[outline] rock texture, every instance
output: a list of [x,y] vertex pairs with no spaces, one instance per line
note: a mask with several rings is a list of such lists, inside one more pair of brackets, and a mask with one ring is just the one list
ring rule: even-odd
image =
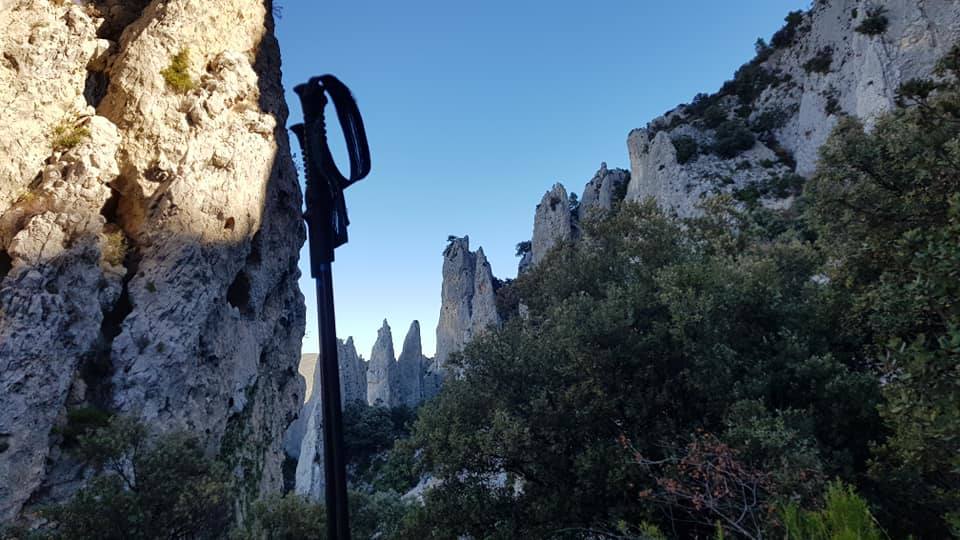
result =
[[554,246],[561,242],[572,240],[574,233],[574,220],[570,208],[570,201],[566,190],[562,184],[556,183],[543,197],[535,212],[533,234],[531,242],[531,265],[537,265]]
[[397,366],[398,376],[398,383],[397,404],[415,408],[424,398],[424,375],[429,361],[422,353],[422,347],[419,321],[413,321],[405,338]]
[[580,219],[586,219],[592,214],[612,209],[615,202],[622,200],[630,178],[630,172],[623,169],[608,170],[606,162],[603,162],[594,177],[585,185],[580,202],[579,215]]
[[[297,419],[290,427],[285,436],[285,449],[289,457],[297,460],[295,476],[295,491],[319,501],[323,499],[325,482],[323,463],[323,413],[320,398],[321,379],[320,371],[316,366],[318,354],[304,354],[304,361],[312,361],[315,366],[312,387],[314,391],[303,406]],[[352,336],[345,341],[338,339],[338,360],[341,388],[341,406],[357,402],[365,403],[367,388],[366,381],[367,363],[357,354]]]
[[[646,129],[633,131],[627,139],[632,171],[627,197],[630,201],[653,197],[661,206],[685,217],[698,214],[697,202],[710,194],[733,191],[793,172],[805,177],[813,173],[820,148],[841,115],[856,115],[869,125],[875,116],[892,108],[899,85],[912,78],[929,76],[937,60],[960,39],[960,3],[899,0],[876,2],[861,0],[818,1],[793,27],[793,31],[774,39],[774,45],[738,73],[738,82],[724,87],[716,97],[716,107],[709,111],[717,122],[710,122],[696,104],[681,106],[650,123]],[[716,142],[718,121],[739,119],[755,132],[758,140],[753,148],[731,159],[702,151],[688,162],[680,164],[672,141],[683,136],[699,144],[701,150]],[[881,35],[867,35],[856,28],[880,6],[889,24]],[[769,205],[788,205],[789,193],[769,194],[764,202]]]
[[399,380],[399,371],[394,351],[392,331],[385,319],[382,326],[378,331],[378,336],[371,353],[367,377],[367,399],[369,404],[392,407],[398,404],[400,395]]
[[[304,303],[297,286],[297,257],[305,235],[300,217],[301,197],[284,127],[286,114],[269,3],[251,0],[77,3],[22,0],[0,4],[0,34],[3,45],[0,80],[5,108],[0,147],[6,159],[0,166],[0,435],[0,522],[16,519],[37,505],[63,499],[84,480],[84,472],[61,448],[55,428],[64,426],[70,408],[86,405],[140,418],[159,431],[187,429],[202,437],[208,452],[231,464],[241,503],[281,487],[282,434],[299,409],[304,389],[296,371],[304,325]],[[189,50],[189,75],[196,85],[182,93],[169,86],[161,73],[181,50]]]
[[494,279],[490,265],[481,248],[474,252],[469,250],[469,237],[451,237],[448,245],[443,254],[444,258],[442,273],[441,310],[438,324],[436,353],[425,379],[425,396],[434,396],[447,372],[447,364],[450,354],[460,351],[471,339],[491,326],[498,326],[501,321],[496,309]]

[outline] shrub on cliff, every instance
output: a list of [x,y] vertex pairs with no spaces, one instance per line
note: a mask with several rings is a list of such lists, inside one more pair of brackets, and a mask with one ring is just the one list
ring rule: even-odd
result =
[[228,489],[228,473],[220,464],[206,457],[198,440],[184,433],[173,433],[150,439],[146,428],[135,420],[115,416],[108,425],[80,435],[76,454],[99,473],[68,502],[58,506],[45,508],[42,513],[50,522],[50,537],[77,539],[180,538],[221,538],[229,527],[232,517],[232,504]]

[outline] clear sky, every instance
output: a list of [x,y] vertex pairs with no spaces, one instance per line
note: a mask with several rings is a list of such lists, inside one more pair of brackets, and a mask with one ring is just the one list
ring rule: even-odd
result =
[[[628,132],[702,91],[713,92],[753,55],[756,37],[770,38],[789,10],[808,8],[809,0],[580,0],[491,0],[470,2],[451,0],[278,0],[283,9],[277,27],[292,125],[302,116],[292,87],[314,75],[333,73],[353,89],[364,118],[372,153],[373,173],[347,191],[350,243],[337,250],[334,271],[338,335],[355,337],[359,352],[367,358],[384,317],[391,323],[397,353],[412,319],[420,320],[425,354],[433,354],[440,299],[442,254],[448,235],[470,235],[471,249],[482,246],[497,277],[516,277],[515,243],[531,237],[534,207],[556,180],[578,194],[604,160],[611,167],[629,168],[626,141]],[[314,290],[304,249],[301,266],[308,314],[304,352],[318,351]]]

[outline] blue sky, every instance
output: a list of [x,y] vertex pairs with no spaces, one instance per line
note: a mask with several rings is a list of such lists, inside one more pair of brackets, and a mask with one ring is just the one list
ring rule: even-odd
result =
[[[809,0],[539,1],[505,1],[408,0],[400,2],[357,0],[285,0],[277,27],[292,125],[302,116],[292,87],[314,75],[334,73],[353,89],[364,117],[372,153],[373,173],[347,191],[351,242],[337,251],[334,269],[338,335],[354,337],[361,355],[368,356],[383,318],[391,322],[397,354],[411,320],[420,320],[425,354],[433,354],[440,303],[442,253],[448,235],[469,235],[473,250],[482,245],[498,278],[515,277],[514,244],[531,236],[534,208],[545,191],[557,180],[578,194],[604,160],[611,167],[630,168],[625,143],[628,132],[702,91],[714,92],[738,66],[752,57],[756,37],[770,38],[789,10],[807,8]],[[301,264],[308,315],[304,352],[317,352],[316,308],[305,249]]]

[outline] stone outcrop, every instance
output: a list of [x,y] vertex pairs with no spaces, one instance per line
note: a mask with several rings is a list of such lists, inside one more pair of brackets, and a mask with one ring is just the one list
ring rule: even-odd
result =
[[371,352],[367,376],[367,400],[369,404],[391,407],[395,406],[399,400],[399,371],[394,351],[392,332],[385,319],[382,326],[378,331],[378,336]]
[[[774,46],[761,51],[757,58],[738,72],[737,81],[701,104],[710,104],[708,111],[694,104],[681,106],[629,135],[628,144],[632,174],[626,199],[637,201],[651,196],[663,207],[681,216],[697,215],[699,200],[716,193],[733,192],[753,184],[760,186],[792,172],[806,178],[814,171],[820,148],[842,114],[863,118],[868,127],[877,115],[894,107],[897,89],[907,79],[929,77],[936,62],[960,39],[960,5],[956,2],[833,0],[817,3],[793,25],[774,39]],[[757,144],[732,158],[705,151],[717,142],[720,122],[739,119],[756,134]],[[856,30],[880,6],[888,22],[884,32],[872,35]],[[789,206],[791,193],[768,193],[762,202],[769,206]],[[679,160],[673,141],[682,138],[688,148],[693,141],[701,150]]]
[[425,378],[425,397],[435,395],[447,370],[447,361],[452,353],[460,351],[471,339],[491,326],[498,326],[501,321],[496,309],[494,279],[490,265],[480,247],[475,253],[469,250],[469,237],[450,237],[448,247],[443,251],[444,259],[442,273],[441,310],[437,329],[436,353]]
[[607,165],[604,161],[595,175],[584,187],[580,201],[579,214],[580,219],[586,219],[592,214],[603,211],[608,211],[612,209],[615,202],[622,200],[630,179],[630,172],[623,169],[608,170]]
[[[254,0],[118,2],[89,3],[23,0],[0,3],[0,92],[5,109],[0,148],[5,158],[0,167],[0,435],[0,523],[16,519],[37,505],[63,500],[85,480],[85,472],[61,446],[60,432],[77,406],[137,417],[158,431],[186,429],[200,436],[208,452],[231,465],[241,504],[281,488],[282,434],[297,412],[305,389],[296,372],[304,326],[304,304],[297,285],[297,257],[305,235],[300,215],[301,197],[284,127],[287,117],[269,3]],[[161,73],[180,51],[188,51],[190,88],[173,89]]]
[[531,242],[531,265],[537,265],[553,247],[559,243],[571,240],[574,234],[574,220],[570,208],[570,201],[566,190],[562,184],[556,183],[543,197],[536,208],[534,220],[533,234]]
[[422,347],[419,321],[413,321],[405,338],[397,366],[398,376],[398,387],[397,404],[415,408],[424,398],[424,375],[427,368],[428,360],[422,353]]
[[[315,500],[323,500],[325,481],[323,465],[323,413],[320,398],[321,378],[319,366],[316,366],[318,354],[304,354],[303,361],[312,361],[314,365],[312,386],[313,392],[303,406],[297,419],[290,427],[285,436],[285,449],[289,457],[297,460],[295,475],[294,488],[297,493],[311,497]],[[357,354],[352,336],[345,341],[338,339],[338,360],[341,389],[341,406],[356,402],[365,403],[367,388],[366,379],[367,363]]]

